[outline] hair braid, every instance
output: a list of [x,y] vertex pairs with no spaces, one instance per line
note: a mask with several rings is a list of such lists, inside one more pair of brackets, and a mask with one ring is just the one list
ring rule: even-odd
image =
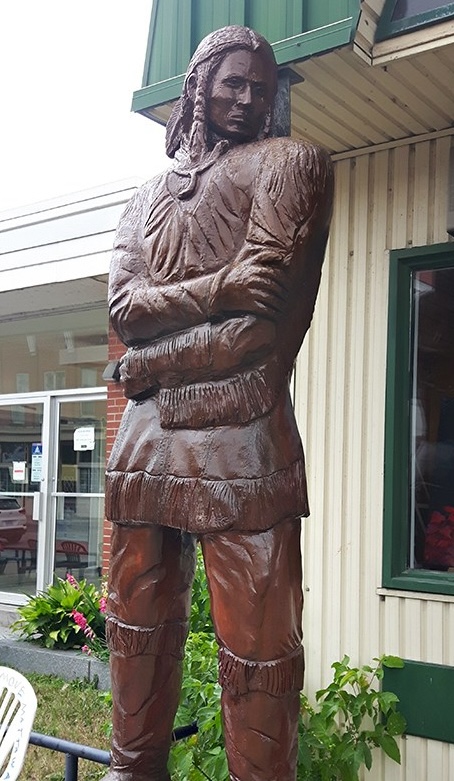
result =
[[207,147],[206,119],[206,98],[209,74],[210,72],[210,64],[207,60],[199,66],[196,71],[196,83],[192,119],[188,141],[189,154],[191,162],[196,163],[200,161],[206,151]]

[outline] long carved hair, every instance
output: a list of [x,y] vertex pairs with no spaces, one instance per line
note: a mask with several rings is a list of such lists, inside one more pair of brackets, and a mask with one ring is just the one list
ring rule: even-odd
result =
[[[225,139],[214,141],[210,136],[207,120],[207,100],[213,75],[226,55],[232,50],[243,49],[261,54],[267,62],[272,89],[273,100],[277,89],[277,65],[272,48],[265,38],[249,28],[235,25],[219,29],[205,37],[198,46],[188,66],[181,96],[174,106],[166,127],[166,152],[169,157],[176,158],[175,172],[189,179],[188,185],[179,194],[180,199],[188,197],[194,192],[197,181],[197,175],[208,168],[219,156],[232,146],[232,142]],[[272,122],[272,109],[270,107],[258,138],[264,138],[269,135]]]

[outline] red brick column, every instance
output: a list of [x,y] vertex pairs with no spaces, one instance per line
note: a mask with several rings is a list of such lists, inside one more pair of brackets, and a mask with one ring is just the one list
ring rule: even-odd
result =
[[[120,421],[127,402],[123,395],[122,389],[119,382],[109,381],[107,391],[107,416],[106,439],[106,459],[108,459],[114,442]],[[109,328],[109,344],[108,349],[109,361],[118,360],[125,352],[125,347],[121,342],[111,327]],[[103,538],[102,570],[105,575],[108,570],[110,547],[111,524],[107,521],[104,521]]]

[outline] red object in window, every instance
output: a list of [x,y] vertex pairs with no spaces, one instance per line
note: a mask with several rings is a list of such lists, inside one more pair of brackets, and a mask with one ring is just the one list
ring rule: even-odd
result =
[[445,506],[440,510],[434,510],[431,515],[427,529],[426,534],[424,553],[424,562],[428,567],[445,569],[450,567],[454,567],[454,507],[450,506]]

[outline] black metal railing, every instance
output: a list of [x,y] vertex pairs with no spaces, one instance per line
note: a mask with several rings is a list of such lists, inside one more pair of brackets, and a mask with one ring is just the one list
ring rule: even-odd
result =
[[[31,732],[29,743],[41,747],[65,754],[65,772],[64,781],[77,781],[78,777],[78,759],[84,759],[101,764],[106,765],[110,765],[110,752],[35,732]],[[174,742],[197,733],[197,723],[193,722],[192,724],[174,729],[172,736]]]

